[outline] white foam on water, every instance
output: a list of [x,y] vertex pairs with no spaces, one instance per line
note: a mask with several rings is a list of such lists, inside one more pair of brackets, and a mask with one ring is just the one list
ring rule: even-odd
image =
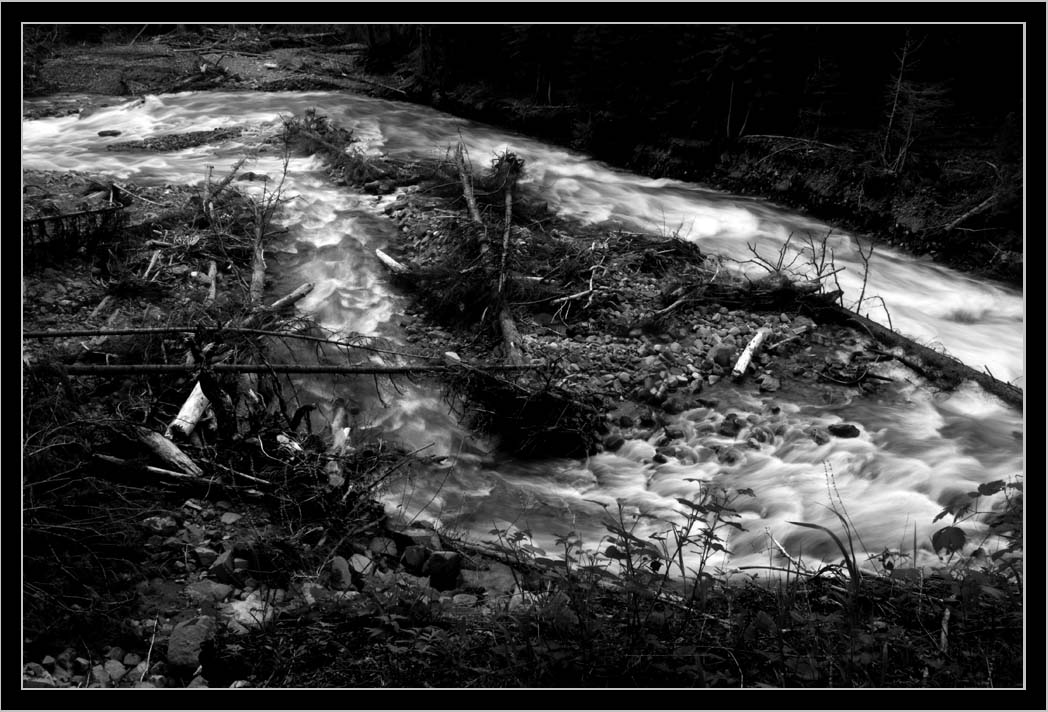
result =
[[[716,559],[717,566],[767,566],[779,560],[769,535],[806,560],[836,561],[841,555],[825,532],[790,523],[818,524],[845,535],[836,511],[847,518],[867,552],[910,547],[915,526],[925,562],[934,561],[929,542],[942,508],[960,502],[981,483],[1022,473],[1022,416],[971,384],[948,395],[932,394],[909,369],[887,363],[881,372],[913,384],[882,400],[867,397],[833,405],[791,403],[743,392],[732,395],[731,408],[750,426],[737,438],[717,433],[727,408],[690,410],[674,424],[685,433],[663,463],[655,461],[660,433],[584,460],[516,461],[498,454],[493,445],[464,433],[433,383],[375,389],[375,379],[296,378],[302,399],[320,404],[320,418],[348,444],[363,427],[389,427],[406,447],[449,458],[445,466],[392,483],[384,495],[386,505],[485,540],[493,527],[528,527],[537,546],[556,553],[556,536],[574,530],[592,550],[607,542],[609,518],[625,517],[639,536],[661,535],[684,522],[688,508],[677,500],[698,501],[705,488],[754,491],[734,500],[746,530],[723,529],[732,556]],[[800,267],[809,257],[808,233],[817,247],[829,229],[819,222],[757,200],[728,195],[685,182],[632,175],[565,149],[413,105],[332,92],[284,93],[190,93],[144,98],[90,114],[23,122],[23,163],[28,168],[109,173],[118,179],[198,186],[210,164],[219,176],[264,137],[279,133],[284,118],[314,108],[351,128],[365,152],[441,158],[461,137],[477,170],[508,149],[526,161],[522,189],[535,192],[560,213],[594,221],[611,219],[625,226],[694,241],[704,250],[745,262],[756,251],[773,261],[786,243],[785,259]],[[398,323],[406,299],[391,287],[373,249],[386,246],[394,230],[374,217],[396,196],[376,199],[331,186],[320,158],[291,158],[284,188],[290,199],[277,219],[290,230],[273,248],[285,270],[280,284],[310,281],[316,286],[298,306],[333,331],[383,337],[403,345]],[[878,245],[870,262],[861,312],[887,324],[887,313],[873,295],[883,297],[895,328],[929,344],[939,344],[978,370],[985,366],[1005,381],[1023,378],[1024,311],[1021,293]],[[108,152],[110,143],[227,126],[245,129],[240,138],[166,154]],[[864,269],[855,238],[835,231],[825,241],[833,253],[847,305],[863,290]],[[243,167],[278,180],[283,167],[278,147],[271,147]],[[806,431],[842,422],[856,424],[860,435],[817,444]],[[263,185],[238,182],[239,187],[261,198]],[[762,267],[748,264],[728,267],[761,273]],[[98,137],[100,130],[121,130],[117,138]],[[351,402],[362,409],[358,418],[346,415]],[[745,440],[760,428],[762,440]]]

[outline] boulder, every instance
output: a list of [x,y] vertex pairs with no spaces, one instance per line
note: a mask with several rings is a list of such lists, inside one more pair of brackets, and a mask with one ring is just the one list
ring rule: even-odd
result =
[[778,391],[781,387],[781,382],[777,377],[767,374],[761,377],[759,381],[759,390],[762,392],[773,392]]
[[855,425],[848,423],[837,423],[829,426],[828,429],[829,433],[838,438],[854,438],[860,436],[860,431]]
[[450,551],[434,551],[423,566],[422,573],[430,577],[430,586],[439,591],[451,590],[457,587],[461,568],[462,558],[458,552]]
[[367,575],[375,571],[375,564],[368,556],[361,554],[354,554],[349,560],[349,565],[353,570],[362,575]]
[[114,659],[110,659],[103,665],[112,682],[118,682],[127,673],[127,669],[122,662]]
[[331,585],[334,590],[348,590],[352,585],[352,574],[349,562],[343,556],[335,556],[332,561],[331,566]]
[[219,553],[213,549],[205,546],[198,546],[194,548],[194,553],[200,565],[204,567],[209,567],[219,558]]
[[492,562],[486,570],[462,570],[462,577],[463,585],[468,588],[475,589],[482,589],[490,594],[499,595],[516,590],[518,577],[512,568],[507,565],[497,562]]
[[[97,664],[91,668],[90,673],[92,682],[88,687],[109,687],[111,682],[108,672],[105,669],[103,665]],[[22,686],[25,686],[24,681]]]
[[464,593],[453,595],[452,602],[455,606],[468,607],[473,607],[477,605],[479,599],[475,595]]
[[369,544],[368,548],[371,553],[375,555],[382,555],[394,557],[397,555],[397,547],[395,542],[391,539],[387,537],[383,537],[379,536],[372,539]]
[[185,589],[185,593],[194,604],[199,605],[211,602],[218,602],[222,601],[229,596],[233,589],[231,585],[217,582],[207,579],[189,584]]
[[429,556],[429,548],[419,545],[412,545],[405,548],[402,558],[402,562],[406,570],[412,574],[417,574],[421,572],[425,563]]
[[215,636],[216,626],[214,618],[210,616],[199,616],[179,623],[172,631],[168,643],[167,661],[171,665],[196,668],[200,663],[199,657],[204,645],[212,640]]
[[718,428],[718,433],[723,436],[730,437],[734,437],[742,430],[745,425],[744,421],[739,420],[738,416],[734,413],[729,413],[721,423]]
[[431,529],[419,527],[412,527],[400,532],[400,535],[407,538],[410,542],[414,544],[428,547],[435,550],[440,549],[442,545],[438,534]]
[[273,619],[277,613],[276,607],[269,602],[264,595],[255,590],[243,600],[235,600],[223,605],[221,609],[222,613],[227,616],[231,624],[231,629],[239,633],[245,632],[250,629],[263,627]]
[[732,366],[736,359],[736,350],[734,346],[724,343],[719,343],[711,348],[707,354],[707,358],[714,363],[724,368],[728,368]]
[[55,681],[51,674],[41,665],[37,663],[27,663],[23,669],[22,688],[52,688],[56,687]]

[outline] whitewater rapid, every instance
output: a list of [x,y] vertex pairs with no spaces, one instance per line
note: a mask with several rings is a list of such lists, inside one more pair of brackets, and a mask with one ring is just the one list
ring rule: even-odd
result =
[[[300,402],[316,402],[335,428],[390,428],[405,446],[448,458],[424,476],[399,481],[384,496],[388,508],[433,520],[461,534],[486,539],[491,528],[528,528],[536,546],[554,555],[557,536],[574,530],[591,550],[602,541],[606,509],[637,516],[638,535],[658,534],[680,518],[678,498],[694,499],[703,483],[756,493],[738,500],[745,532],[733,531],[722,567],[771,565],[776,561],[771,536],[795,556],[829,559],[836,554],[824,533],[788,524],[799,520],[841,530],[830,505],[845,509],[868,552],[910,548],[915,526],[925,564],[936,561],[928,543],[942,507],[959,502],[980,483],[1023,473],[1023,415],[970,383],[951,394],[937,394],[900,367],[895,374],[905,385],[883,396],[833,402],[789,402],[745,390],[723,390],[717,410],[699,409],[680,415],[685,454],[660,464],[652,459],[658,435],[582,460],[516,461],[460,429],[435,384],[402,384],[397,390],[349,379],[304,378],[296,380]],[[857,299],[864,277],[855,237],[759,200],[712,191],[696,184],[634,175],[562,148],[415,105],[341,93],[191,93],[146,97],[89,114],[27,121],[22,124],[22,159],[24,168],[100,173],[139,183],[199,185],[209,164],[220,176],[248,151],[280,131],[281,118],[312,108],[352,130],[366,151],[406,157],[440,157],[460,138],[478,167],[508,148],[526,160],[525,189],[533,190],[561,213],[592,221],[612,220],[628,229],[676,234],[715,254],[745,262],[755,249],[773,259],[786,242],[798,250],[807,234],[828,239],[848,303]],[[288,201],[279,219],[290,231],[270,252],[274,294],[308,280],[317,286],[299,308],[335,331],[379,338],[401,350],[411,350],[399,319],[411,302],[391,286],[373,251],[398,239],[395,225],[381,214],[386,201],[331,185],[318,159],[292,158],[284,186]],[[864,293],[884,299],[894,328],[932,347],[944,349],[976,369],[988,368],[999,378],[1025,386],[1024,302],[1022,292],[879,246],[871,262]],[[163,134],[240,127],[240,138],[168,153],[107,151],[106,145]],[[715,429],[728,410],[776,432],[775,437],[732,464],[718,462],[713,447],[732,443]],[[842,421],[858,424],[861,436],[816,444],[803,430]],[[257,153],[244,169],[278,176],[282,168],[277,149]],[[888,317],[879,300],[867,300],[856,309],[885,324]],[[99,138],[98,131],[116,129],[120,137]]]

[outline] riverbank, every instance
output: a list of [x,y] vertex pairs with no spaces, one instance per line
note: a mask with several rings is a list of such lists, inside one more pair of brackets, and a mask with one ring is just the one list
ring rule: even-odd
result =
[[[482,85],[463,85],[445,93],[420,89],[409,68],[382,80],[389,84],[416,87],[409,99],[470,119],[505,127],[580,151],[642,175],[698,182],[719,190],[761,197],[914,255],[925,255],[954,268],[1017,286],[1023,284],[1023,261],[1021,163],[1001,163],[999,146],[962,141],[935,148],[921,171],[898,176],[880,167],[862,148],[875,139],[871,136],[854,136],[854,146],[787,136],[742,136],[732,140],[671,136],[610,143],[601,134],[621,135],[614,116],[605,116],[601,127],[593,125],[592,113],[584,107],[551,107],[524,97],[491,96]],[[401,98],[388,91],[378,92],[389,98]]]
[[[831,142],[788,136],[742,135],[732,139],[663,134],[629,135],[630,119],[579,104],[551,105],[533,97],[499,93],[484,83],[463,83],[449,89],[431,87],[420,74],[413,55],[376,60],[370,47],[308,32],[263,34],[246,28],[203,35],[169,33],[138,44],[39,45],[27,67],[27,96],[68,92],[115,96],[223,88],[267,91],[348,89],[387,98],[419,102],[454,114],[508,128],[590,154],[599,159],[644,175],[696,181],[721,190],[763,197],[915,255],[927,255],[954,268],[1014,285],[1023,285],[1022,184],[1021,128],[1015,120],[990,137],[969,138],[960,133],[938,136],[913,157],[905,174],[888,170],[867,149],[878,142],[874,134],[852,133]],[[36,112],[72,112],[113,100],[79,97]]]
[[[66,565],[79,579],[59,574],[42,546],[31,550],[30,602],[26,678],[35,685],[77,686],[398,687],[606,686],[817,687],[1017,686],[1020,682],[1022,593],[1007,566],[1021,539],[986,573],[957,554],[938,572],[914,573],[904,551],[888,552],[870,572],[855,576],[862,554],[842,546],[842,562],[816,571],[786,554],[784,588],[722,582],[713,567],[688,570],[675,556],[680,548],[724,548],[746,491],[710,491],[683,506],[697,515],[664,544],[633,536],[631,513],[613,512],[610,538],[597,545],[565,532],[563,558],[536,553],[526,532],[511,527],[493,532],[494,546],[469,545],[423,524],[387,518],[371,504],[376,481],[409,467],[442,467],[376,443],[354,442],[335,454],[333,432],[310,432],[310,414],[295,411],[261,432],[260,451],[233,462],[215,458],[219,448],[182,444],[208,471],[208,488],[143,482],[142,473],[116,487],[99,484],[113,472],[84,461],[84,451],[113,455],[75,421],[52,434],[75,437],[73,450],[27,448],[31,459],[64,453],[38,482],[31,512],[67,517],[64,526],[95,527],[104,543],[129,542],[117,553],[90,539]],[[749,292],[719,274],[715,257],[664,235],[636,235],[553,217],[541,209],[541,196],[515,194],[505,222],[505,191],[480,172],[474,178],[487,221],[482,230],[463,206],[462,178],[453,166],[405,166],[379,157],[336,164],[333,179],[373,193],[404,192],[386,210],[405,236],[392,255],[410,268],[403,282],[420,295],[416,312],[404,315],[409,335],[434,356],[472,363],[502,362],[513,352],[502,323],[485,316],[502,263],[512,267],[510,292],[520,354],[564,403],[598,399],[597,418],[585,431],[541,412],[528,422],[570,436],[582,450],[613,449],[628,437],[652,441],[651,462],[702,457],[725,462],[779,434],[774,411],[762,422],[744,422],[719,406],[716,386],[727,382],[744,346],[766,328],[766,345],[740,383],[765,394],[799,389],[833,400],[885,390],[863,336],[801,314],[795,288],[783,287],[759,310],[753,301],[776,290]],[[243,300],[252,251],[239,251],[240,280],[224,271],[204,283],[214,234],[197,224],[202,205],[192,189],[151,190],[106,179],[38,175],[31,182],[44,186],[57,213],[68,212],[88,187],[96,200],[126,198],[145,211],[165,204],[185,211],[98,243],[124,259],[117,274],[99,251],[26,275],[26,326],[52,329],[104,322],[103,296],[132,300],[108,304],[145,322],[115,320],[112,326],[140,326],[208,299],[211,283]],[[105,382],[75,379],[70,388],[104,423],[166,425],[191,383],[132,376],[110,400]],[[186,353],[179,338],[164,338],[146,348],[133,336],[121,350],[110,341],[85,348],[71,339],[58,360],[69,365]],[[668,420],[682,411],[737,442],[721,451],[688,452]],[[981,496],[1013,498],[999,530],[1015,538],[1019,483],[988,483]],[[67,477],[100,489],[71,517]],[[465,273],[481,254],[476,239],[490,234],[489,257],[510,256]],[[208,137],[194,134],[149,144],[179,148]],[[837,432],[811,430],[810,438],[851,436],[843,422]],[[500,392],[485,378],[469,399]],[[46,405],[39,393],[58,393],[49,381],[26,401]],[[534,394],[537,383],[526,376],[508,382]],[[31,367],[56,354],[28,349]],[[153,458],[148,452],[120,450],[121,460]],[[942,550],[956,548],[957,531],[945,533]],[[43,201],[34,200],[27,217],[44,216]],[[464,292],[450,299],[448,271]],[[98,595],[85,600],[77,584],[85,581]],[[279,484],[272,492],[241,475]],[[69,588],[38,592],[42,581]],[[123,501],[125,509],[104,508],[106,499]],[[945,639],[925,633],[946,627]],[[506,439],[507,424],[492,425]]]

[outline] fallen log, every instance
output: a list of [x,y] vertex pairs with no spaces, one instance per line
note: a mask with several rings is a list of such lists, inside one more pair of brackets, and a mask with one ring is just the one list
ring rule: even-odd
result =
[[211,306],[214,302],[217,296],[217,263],[215,260],[211,260],[209,266],[208,276],[210,284],[208,294],[204,302],[204,306]]
[[143,427],[139,426],[134,429],[136,438],[162,460],[172,466],[187,474],[195,476],[202,476],[204,471],[170,440],[161,434]]
[[[204,394],[199,382],[197,382],[189,397],[183,404],[175,418],[168,426],[164,435],[169,438],[175,435],[186,438],[190,436],[211,403]],[[196,366],[174,366],[173,370],[164,372],[180,372],[191,371]],[[89,371],[85,373],[75,373],[72,375],[89,375],[97,372]],[[66,367],[76,369],[77,366]]]
[[314,283],[304,283],[290,293],[278,299],[269,305],[268,309],[274,311],[282,309],[295,304],[310,293],[314,287]]
[[771,332],[769,328],[761,328],[748,344],[738,359],[732,372],[733,378],[739,378],[744,375],[758,349]]
[[478,237],[478,241],[481,255],[485,254],[489,248],[487,229],[478,209],[473,189],[471,177],[467,168],[463,143],[459,142],[456,148],[455,159],[468,208],[472,221],[482,229],[482,234]]
[[523,357],[520,345],[522,340],[511,313],[507,304],[503,303],[499,313],[499,323],[503,336],[504,348],[506,352],[506,359],[511,366],[519,367],[523,365]]
[[891,329],[836,304],[820,304],[814,311],[814,315],[824,321],[830,320],[857,326],[879,342],[891,348],[899,348],[904,353],[886,353],[929,380],[951,385],[966,380],[975,381],[988,392],[1000,398],[1011,406],[1022,409],[1024,402],[1024,392],[1022,388],[1000,380],[987,373],[978,371],[964,364],[953,357],[922,345]]
[[[112,301],[112,295],[106,295],[99,303],[90,314],[90,318],[94,318],[98,316],[103,309]],[[80,334],[83,335],[92,335],[90,334]],[[23,338],[27,335],[23,334]]]
[[147,279],[152,269],[156,263],[162,251],[158,249],[153,252],[153,253],[145,271],[142,276],[143,280]]
[[340,147],[324,138],[324,137],[314,132],[304,128],[299,128],[298,131],[301,135],[321,145],[326,148],[337,156],[345,157],[345,147]]
[[499,272],[498,293],[501,297],[503,293],[506,276],[507,256],[509,252],[512,223],[513,192],[523,163],[511,153],[505,153],[501,160],[505,174],[505,207],[504,230]]
[[253,305],[257,305],[261,303],[265,282],[265,273],[266,265],[264,257],[264,250],[262,236],[262,229],[260,225],[259,233],[256,237],[254,244],[254,254],[252,266],[252,275],[249,290],[249,302]]
[[142,464],[103,454],[94,454],[93,457],[97,460],[110,464],[122,467],[139,469],[147,473],[151,474],[183,481],[191,481],[205,483],[210,482],[207,478],[203,477]]
[[[225,177],[210,193],[210,202],[214,203],[223,191],[233,180],[239,170],[246,161],[246,157],[242,157],[231,167],[230,171]],[[210,165],[209,168],[209,176],[208,180],[210,181]]]
[[256,306],[254,311],[243,319],[239,327],[228,326],[223,328],[248,330],[246,329],[252,329],[262,321],[263,317],[285,307],[295,303],[303,298],[312,291],[313,287],[312,283],[306,283],[284,297],[278,299],[266,307],[260,306]]
[[[520,345],[522,341],[508,306],[501,297],[501,289],[505,267],[504,262],[500,270],[499,295],[500,306],[498,316],[498,322],[503,338],[504,351],[510,365],[519,366],[524,362]],[[487,228],[479,212],[465,161],[464,146],[460,140],[456,149],[456,160],[464,193],[472,220],[482,228],[482,234],[479,238],[481,257],[489,252]],[[511,187],[507,187],[507,231],[504,240],[508,240],[509,232],[509,220],[511,216],[512,200],[510,193]]]
[[375,254],[385,267],[391,272],[396,275],[402,275],[409,272],[408,268],[391,257],[380,249],[376,249]]

